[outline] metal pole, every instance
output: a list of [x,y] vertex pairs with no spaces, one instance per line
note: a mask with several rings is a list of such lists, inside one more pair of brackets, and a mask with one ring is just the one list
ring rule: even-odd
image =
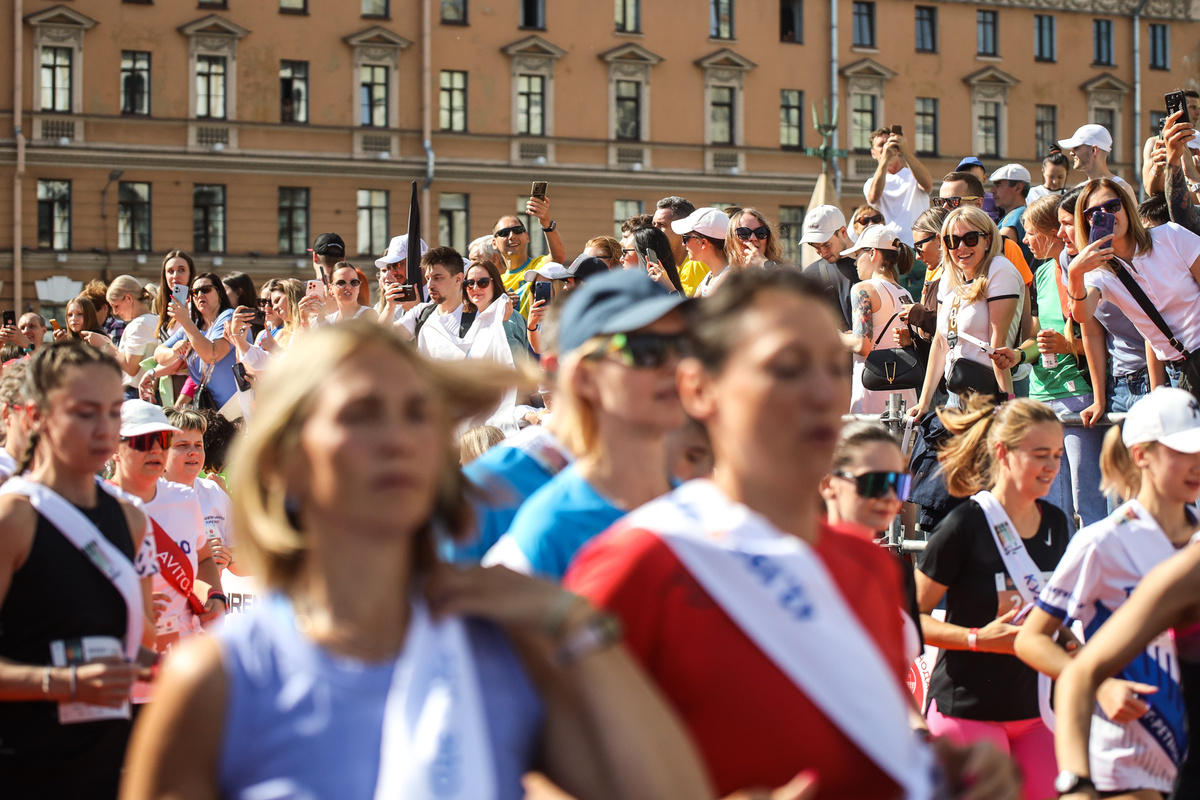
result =
[[1134,78],[1134,125],[1135,135],[1131,137],[1134,157],[1135,174],[1141,200],[1146,198],[1146,187],[1142,185],[1142,148],[1141,144],[1142,128],[1142,93],[1141,70],[1140,41],[1140,15],[1148,0],[1141,0],[1133,12],[1133,44]]
[[22,237],[23,219],[23,178],[25,170],[25,138],[23,132],[23,0],[14,0],[13,13],[14,39],[13,46],[14,68],[13,110],[14,136],[16,143],[16,164],[13,183],[13,306],[14,313],[21,314],[23,279],[23,241]]

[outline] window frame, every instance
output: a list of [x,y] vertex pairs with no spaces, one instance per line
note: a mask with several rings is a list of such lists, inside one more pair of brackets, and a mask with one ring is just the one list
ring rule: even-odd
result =
[[[38,179],[36,186],[37,198],[37,241],[38,249],[59,252],[71,251],[72,247],[73,225],[73,182],[69,179],[51,179]],[[42,198],[43,185],[60,184],[66,187],[65,196]],[[43,215],[49,210],[47,237],[48,245],[43,246]],[[64,244],[60,244],[59,236],[64,238]]]
[[[976,21],[977,43],[977,56],[990,57],[999,57],[999,29],[998,11],[987,9],[978,9]],[[990,50],[983,49],[989,44],[986,39],[990,39]]]
[[[623,78],[617,78],[614,83],[614,119],[613,138],[618,141],[631,142],[640,142],[645,140],[642,128],[643,110],[642,105],[644,85],[642,81]],[[622,116],[621,111],[623,107],[628,108],[632,100],[632,122],[634,127],[633,136],[623,136],[621,129]],[[634,87],[634,94],[633,98],[620,96],[622,85]]]
[[[227,207],[228,201],[227,186],[223,184],[193,184],[193,253],[225,253],[228,240],[228,218]],[[220,190],[220,204],[205,204],[201,205],[197,203],[197,195],[202,190]],[[197,214],[204,209],[205,223],[205,247],[200,247],[200,241],[197,237]],[[214,225],[219,225],[220,246],[216,248],[212,247],[213,241],[212,229]],[[220,209],[219,219],[214,221],[211,216],[211,209]]]
[[[710,87],[708,108],[709,130],[709,143],[718,146],[736,146],[738,129],[737,110],[738,87],[730,85],[715,85]],[[718,108],[727,108],[729,117],[728,124],[728,136],[724,138],[717,138],[717,132],[718,122],[716,118],[716,112]],[[717,101],[717,92],[728,92],[728,100]]]
[[[149,252],[153,250],[152,207],[153,192],[151,183],[146,181],[120,181],[118,185],[117,248],[119,252]],[[146,199],[129,202],[122,198],[121,194],[127,186],[146,186]],[[122,246],[122,221],[128,217],[129,246]],[[144,221],[144,239],[145,247],[138,247],[139,231],[137,230],[139,221]],[[138,214],[138,209],[142,209],[142,213]]]
[[[440,192],[438,200],[438,240],[440,245],[452,247],[461,253],[466,254],[471,241],[470,232],[470,194],[461,192]],[[457,198],[461,198],[461,206],[445,204],[446,198],[455,198],[454,202],[458,204]],[[448,235],[443,236],[443,229],[448,230]]]
[[799,262],[802,253],[799,241],[804,218],[807,212],[807,206],[781,206],[778,213],[779,227],[779,241],[782,251],[781,256],[786,263],[790,263],[797,267],[801,266]]
[[[1170,25],[1150,22],[1148,32],[1148,69],[1170,71]],[[1157,32],[1161,32],[1161,42],[1155,41]],[[1156,60],[1156,54],[1162,56]],[[1161,49],[1161,53],[1156,52]]]
[[[780,88],[780,148],[787,151],[802,151],[804,147],[804,130],[803,119],[804,89],[788,89]],[[795,143],[785,142],[785,128],[790,132],[795,131]],[[790,92],[796,95],[795,104],[788,103]],[[791,118],[793,115],[789,112],[794,112],[794,122]]]
[[[873,50],[878,49],[876,14],[876,3],[871,0],[855,0],[852,5],[852,47]],[[868,29],[862,32],[867,34],[867,42],[860,39],[860,23]]]
[[726,41],[736,41],[735,12],[736,14],[735,0],[709,0],[710,12],[709,39],[713,40]]
[[[278,10],[280,14],[299,15],[308,15],[308,0],[278,0],[279,4]],[[283,6],[285,2],[298,2],[301,4],[299,8],[287,7]]]
[[[1035,155],[1039,158],[1044,158],[1050,153],[1049,146],[1057,143],[1058,139],[1057,120],[1057,105],[1047,104],[1036,104],[1035,109],[1035,147],[1037,151]],[[1050,119],[1043,119],[1042,116],[1045,111],[1049,112]],[[1044,130],[1048,127],[1048,131]]]
[[[278,186],[277,190],[278,230],[278,254],[283,255],[304,255],[307,251],[311,226],[311,187]],[[285,192],[290,193],[302,192],[303,204],[296,204],[294,194],[289,204],[285,205]],[[286,226],[286,235],[288,239],[287,250],[283,246],[285,235],[285,226],[284,219],[285,211],[287,215]],[[302,220],[297,222],[297,211],[302,216]]]
[[[390,0],[360,0],[360,17],[368,19],[390,19]],[[377,13],[367,10],[367,3],[381,3],[383,8],[382,13]]]
[[[1035,61],[1042,63],[1057,63],[1057,33],[1056,16],[1051,14],[1036,14],[1034,18],[1035,29],[1034,36],[1034,47]],[[1048,39],[1049,55],[1044,54],[1043,42],[1044,37]],[[1043,23],[1048,23],[1045,27]]]
[[[518,0],[518,27],[523,30],[546,30],[546,7],[545,0]],[[531,12],[534,20],[529,19]]]
[[[469,0],[440,0],[439,5],[439,18],[440,24],[446,25],[463,26],[469,25]],[[448,19],[445,13],[448,4],[457,5],[461,10],[461,19]]]
[[[464,70],[441,70],[439,74],[439,130],[443,132],[465,132],[469,130],[468,103],[468,73]],[[462,87],[448,86],[444,85],[447,76],[462,76]],[[455,113],[461,114],[461,125],[455,126]],[[460,106],[456,108],[454,102],[456,95],[460,100]],[[449,126],[444,120],[449,115]]]
[[[121,50],[120,77],[120,90],[121,114],[125,116],[151,116],[151,93],[152,53],[148,51]],[[145,110],[128,110],[128,97],[126,89],[126,81],[141,72],[138,66],[138,59],[141,55],[145,57],[144,80],[143,95]],[[127,70],[125,64],[127,56],[131,56],[132,66]]]
[[[228,56],[205,53],[196,55],[194,76],[195,94],[194,118],[205,120],[226,120],[230,118],[229,109],[229,85],[230,81],[229,60]],[[221,105],[220,114],[215,116],[212,112],[212,79],[219,75],[221,88],[220,99]],[[209,70],[216,62],[220,62],[221,72],[215,73],[210,71],[202,73],[200,69],[202,63],[208,66]],[[207,99],[208,113],[200,114],[200,104],[203,96]],[[207,87],[207,93],[201,91],[202,83]]]
[[[1003,104],[997,100],[982,100],[978,102],[979,110],[973,121],[977,131],[978,145],[978,153],[980,157],[1001,158],[1002,140],[1001,128],[1003,123]],[[994,127],[992,136],[996,145],[990,149],[985,145],[984,120],[994,120]],[[995,109],[995,115],[988,115],[983,112],[990,106]]]
[[[391,69],[388,65],[375,63],[362,63],[358,65],[359,77],[359,95],[358,99],[359,113],[359,128],[389,128],[391,119]],[[376,123],[377,111],[382,108],[383,124]],[[375,95],[375,90],[382,85],[382,102]],[[364,75],[369,69],[373,80],[369,83],[364,80]],[[374,80],[380,73],[384,76],[381,84]],[[368,121],[364,121],[364,115],[368,117]],[[371,87],[369,93],[364,93]]]
[[[614,17],[614,29],[617,34],[641,34],[641,0],[615,0]],[[632,24],[628,18],[632,11]]]
[[[622,224],[631,217],[645,213],[644,210],[644,201],[639,199],[626,199],[614,198],[613,203],[614,229],[613,237],[619,240],[623,237],[621,229]],[[635,209],[631,213],[627,213],[631,209]]]
[[[288,124],[309,124],[309,61],[282,59],[280,63],[280,122]],[[283,83],[285,80],[293,82],[292,113],[290,119],[285,118],[286,100]],[[300,106],[303,110],[302,115],[304,119],[297,119],[295,100],[294,96],[296,80],[302,81],[302,102]],[[291,70],[293,74],[287,77],[283,75],[285,69]],[[303,76],[295,75],[298,67],[302,67]]]
[[1114,37],[1114,28],[1112,19],[1093,19],[1093,57],[1092,66],[1103,66],[1110,67],[1115,66]]
[[[939,141],[940,109],[939,97],[915,97],[914,102],[914,131],[913,140],[914,152],[920,156],[938,156],[940,145]],[[931,119],[931,130],[929,134],[932,138],[932,149],[921,148],[920,144],[922,133],[921,122],[923,118],[927,120]],[[932,103],[932,112],[921,110],[922,101]]]
[[[67,114],[74,113],[75,76],[74,72],[76,59],[74,48],[60,45],[45,45],[40,48],[39,61],[41,102],[39,111],[44,113]],[[58,81],[63,65],[56,61],[60,55],[66,55],[65,73],[66,83],[65,88],[59,85]],[[65,96],[66,108],[59,108],[59,101]],[[47,69],[50,75],[50,85],[46,86]],[[48,95],[51,101],[50,108],[44,103]],[[46,63],[47,54],[53,58],[50,64]]]
[[[917,53],[938,53],[937,20],[937,6],[915,6],[914,12],[915,38],[914,46]],[[923,40],[922,33],[923,25],[927,27],[928,41],[927,46],[923,47]],[[922,18],[923,12],[927,18]]]
[[[390,210],[390,192],[385,189],[356,189],[356,253],[361,256],[368,255],[378,257],[386,248],[389,240],[387,235],[388,231]],[[368,238],[365,244],[362,239],[363,212],[367,212]],[[380,242],[375,242],[376,224],[382,224],[382,234]],[[375,205],[376,196],[381,194],[383,202],[382,206]],[[367,193],[367,205],[363,205],[363,192]]]
[[[516,103],[517,117],[514,121],[517,135],[535,137],[547,137],[547,90],[548,78],[545,74],[531,73],[519,73],[516,77]],[[540,97],[540,130],[534,132],[530,123],[532,118],[530,101],[526,98],[524,110],[521,106],[523,98]],[[522,80],[526,80],[530,86],[534,80],[538,81],[540,86],[540,92],[522,91],[521,86]]]
[[[871,139],[872,135],[879,127],[879,114],[880,98],[878,94],[871,92],[852,92],[850,98],[850,146],[855,153],[862,154],[869,153],[872,146]],[[870,98],[870,109],[858,109],[857,98]],[[859,114],[870,114],[870,123],[866,127],[859,122]],[[859,137],[865,135],[865,139]]]
[[[803,0],[780,0],[780,42],[791,44],[804,44],[804,5]],[[793,39],[784,38],[785,26],[785,15],[790,15]]]

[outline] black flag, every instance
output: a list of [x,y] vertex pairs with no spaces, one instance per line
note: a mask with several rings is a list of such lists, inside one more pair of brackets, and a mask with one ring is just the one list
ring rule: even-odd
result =
[[420,266],[421,256],[420,234],[421,222],[421,215],[418,197],[418,182],[413,180],[412,187],[407,235],[407,257],[406,282],[413,286],[420,286],[422,275]]

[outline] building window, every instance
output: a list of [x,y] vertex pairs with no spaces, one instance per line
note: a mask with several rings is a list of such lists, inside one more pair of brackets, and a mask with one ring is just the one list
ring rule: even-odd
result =
[[380,255],[386,249],[388,242],[388,221],[389,211],[388,192],[384,190],[359,189],[357,193],[357,254],[362,255]]
[[1107,108],[1100,107],[1092,109],[1093,122],[1100,125],[1106,129],[1113,138],[1114,142],[1116,141],[1116,110],[1112,108]]
[[48,111],[68,113],[72,111],[72,69],[73,49],[68,47],[41,47],[41,111]]
[[873,133],[877,128],[877,96],[873,94],[855,93],[852,97],[852,117],[851,144],[852,148],[859,152],[869,152],[872,145],[871,138]]
[[790,43],[803,43],[804,34],[803,19],[803,0],[780,0],[780,41]]
[[1157,70],[1168,70],[1170,61],[1169,48],[1169,27],[1164,24],[1149,24],[1149,68]]
[[735,88],[727,86],[713,86],[711,90],[710,117],[711,125],[711,144],[731,145],[735,144],[735,127],[734,112]]
[[618,33],[640,33],[640,0],[615,0],[615,28]]
[[282,61],[280,72],[281,102],[281,122],[307,123],[309,119],[308,112],[308,61]]
[[643,201],[639,200],[622,200],[618,199],[613,201],[613,221],[614,237],[619,240],[622,236],[622,225],[631,217],[642,214],[644,209]]
[[454,71],[442,70],[440,78],[440,130],[445,131],[467,131],[467,73],[463,71]]
[[443,24],[466,25],[468,21],[467,14],[467,0],[441,0],[441,21]]
[[545,121],[544,117],[545,99],[545,77],[536,75],[519,75],[517,79],[518,97],[518,119],[517,132],[522,135],[541,136],[545,135]]
[[1035,60],[1045,62],[1055,62],[1057,58],[1056,45],[1056,18],[1051,15],[1035,15]]
[[977,14],[977,54],[985,56],[998,56],[998,11],[979,10]]
[[199,8],[210,9],[224,9],[228,8],[227,0],[199,0],[198,5]]
[[919,6],[915,7],[915,49],[919,52],[937,52],[937,11],[936,7]]
[[226,119],[226,59],[220,56],[198,55],[196,61],[196,117],[204,119]]
[[710,38],[717,39],[734,39],[734,0],[710,0]]
[[302,14],[307,14],[307,0],[280,0],[279,9],[281,13]]
[[615,138],[620,140],[641,141],[641,83],[637,81],[623,80],[617,80],[615,89],[616,95],[615,99],[616,123]]
[[1111,20],[1103,19],[1093,20],[1093,64],[1098,65],[1110,66],[1114,65],[1113,56],[1113,28]]
[[279,234],[278,253],[283,254],[304,254],[307,250],[309,238],[309,209],[310,192],[309,188],[278,187],[278,216]]
[[150,77],[150,53],[139,51],[122,51],[121,68],[121,105],[123,114],[148,115],[150,111],[149,93]]
[[467,194],[459,193],[441,193],[439,197],[439,244],[452,247],[462,254],[466,255],[469,245],[469,199]]
[[871,48],[876,48],[875,13],[875,2],[854,2],[852,9],[853,26],[852,31],[852,43],[854,47]]
[[1057,146],[1057,107],[1053,105],[1037,105],[1035,113],[1035,127],[1036,157],[1043,158],[1049,154],[1052,147]]
[[69,250],[71,246],[71,182],[63,180],[38,180],[38,247],[42,249]]
[[545,29],[545,9],[544,0],[519,0],[520,4],[520,16],[519,27],[524,28],[543,30]]
[[388,127],[388,67],[379,65],[361,65],[360,70],[360,91],[361,125],[372,127]]
[[118,196],[118,249],[125,251],[148,251],[152,250],[151,241],[151,184],[144,182],[120,182]]
[[195,185],[193,192],[193,251],[200,253],[221,253],[225,251],[226,237],[226,208],[225,185]]
[[803,221],[806,211],[805,206],[781,206],[779,216],[779,231],[783,262],[800,267],[800,259],[801,255],[799,242]]
[[785,149],[801,149],[803,145],[802,136],[802,117],[803,94],[802,90],[785,89],[781,91],[780,124],[780,146]]
[[915,127],[914,144],[916,152],[922,155],[936,155],[938,151],[938,99],[917,97],[915,101]]
[[388,0],[362,0],[361,5],[361,15],[364,17],[387,18],[389,15],[389,5]]
[[999,157],[1000,106],[999,102],[983,101],[978,104],[979,112],[976,123],[979,143],[979,156]]

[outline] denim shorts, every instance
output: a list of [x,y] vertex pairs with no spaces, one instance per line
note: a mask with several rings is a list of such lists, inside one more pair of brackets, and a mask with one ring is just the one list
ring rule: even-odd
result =
[[1149,385],[1148,372],[1145,367],[1135,372],[1124,375],[1111,377],[1109,383],[1107,411],[1125,413],[1139,399],[1149,392]]

